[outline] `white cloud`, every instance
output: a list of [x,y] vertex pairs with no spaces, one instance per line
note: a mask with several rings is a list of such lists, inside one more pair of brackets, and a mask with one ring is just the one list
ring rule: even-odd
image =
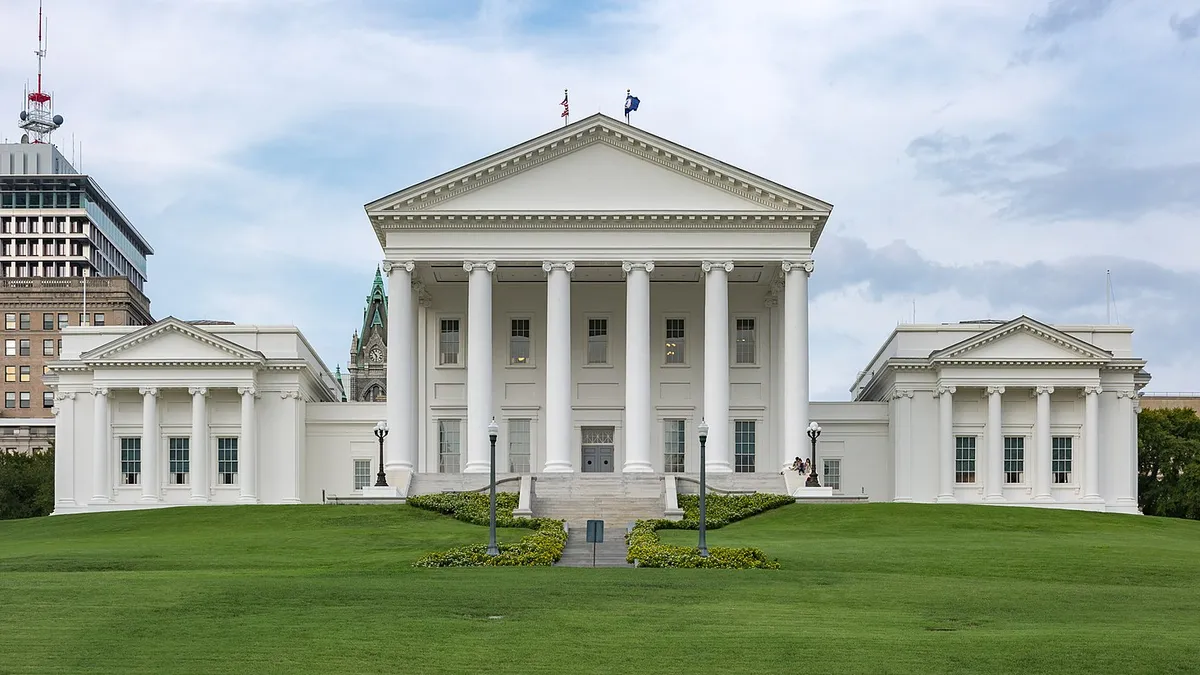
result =
[[[370,200],[555,127],[562,88],[569,87],[576,118],[599,109],[618,116],[624,91],[631,86],[643,101],[637,125],[836,204],[829,234],[857,238],[877,249],[901,238],[922,255],[918,264],[1025,263],[1120,255],[1177,270],[1196,270],[1194,212],[1147,209],[1136,216],[1053,219],[1001,216],[1006,203],[994,194],[947,192],[905,152],[913,139],[938,132],[980,141],[1002,133],[1024,148],[1072,139],[1099,161],[1146,168],[1190,160],[1200,148],[1200,133],[1190,119],[1199,95],[1177,83],[1191,76],[1190,63],[1171,31],[1171,16],[1190,16],[1187,2],[1118,3],[1051,31],[1025,31],[1035,14],[1043,24],[1064,9],[1039,0],[756,1],[676,0],[607,3],[590,15],[547,0],[483,3],[475,13],[452,23],[439,18],[451,5],[344,0],[90,0],[84,4],[50,0],[51,40],[46,79],[70,132],[83,141],[86,166],[160,251],[151,261],[151,291],[157,313],[298,321],[329,363],[340,361],[380,252],[360,207]],[[905,299],[873,299],[851,281],[814,302],[824,330],[854,339],[814,340],[814,392],[842,392],[904,311]],[[0,92],[18,93],[32,70],[35,0],[0,3]],[[948,289],[918,296],[918,313],[954,320],[1008,310]],[[1175,383],[1200,378],[1200,365],[1174,358],[1169,343],[1151,342],[1161,352],[1148,355],[1176,370]],[[1139,317],[1141,330],[1174,325],[1167,307]],[[999,169],[997,180],[1018,178]]]

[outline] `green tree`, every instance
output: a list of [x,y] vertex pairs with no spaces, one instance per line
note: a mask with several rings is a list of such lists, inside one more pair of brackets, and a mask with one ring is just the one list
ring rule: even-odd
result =
[[1191,408],[1143,410],[1138,416],[1139,488],[1139,505],[1145,515],[1200,519],[1200,416]]
[[54,451],[50,450],[31,454],[19,453],[0,453],[0,520],[35,517],[49,515],[53,508],[54,498]]

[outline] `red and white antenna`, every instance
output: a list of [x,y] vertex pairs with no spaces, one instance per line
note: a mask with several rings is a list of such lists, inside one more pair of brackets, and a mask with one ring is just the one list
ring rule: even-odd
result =
[[43,60],[46,55],[46,20],[43,15],[42,1],[39,0],[38,48],[35,53],[38,58],[37,90],[32,92],[26,91],[25,109],[20,113],[20,128],[32,134],[31,139],[28,134],[21,140],[36,143],[47,143],[50,139],[50,135],[64,123],[63,116],[53,114],[52,97],[42,90],[42,72]]

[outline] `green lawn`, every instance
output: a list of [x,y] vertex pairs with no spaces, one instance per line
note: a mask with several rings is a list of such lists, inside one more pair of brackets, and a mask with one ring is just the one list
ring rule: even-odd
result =
[[[881,505],[792,505],[710,533],[709,545],[757,545],[782,561],[781,571],[585,569],[414,569],[409,563],[425,552],[486,539],[486,529],[407,507],[211,507],[0,522],[0,673],[416,673],[437,672],[687,673],[698,672],[829,673],[1193,673],[1200,670],[1200,522],[1015,508]],[[666,543],[694,543],[695,532],[661,531]],[[529,531],[508,530],[501,539],[513,541]]]

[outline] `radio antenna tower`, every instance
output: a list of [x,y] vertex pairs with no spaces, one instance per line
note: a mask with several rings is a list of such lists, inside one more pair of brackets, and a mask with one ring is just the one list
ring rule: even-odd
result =
[[63,125],[64,120],[62,116],[53,114],[52,97],[43,91],[42,82],[43,59],[46,55],[46,20],[43,15],[42,1],[39,0],[38,50],[34,53],[38,56],[37,90],[32,92],[26,90],[25,108],[19,115],[20,122],[19,127],[29,133],[22,140],[27,142],[40,143],[48,142],[52,133]]

